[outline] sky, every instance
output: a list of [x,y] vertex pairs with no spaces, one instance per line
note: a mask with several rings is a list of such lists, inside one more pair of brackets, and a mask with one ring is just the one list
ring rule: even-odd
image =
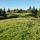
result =
[[36,8],[40,8],[40,0],[0,0],[0,8],[4,8],[9,9],[7,8],[14,9],[18,8],[21,9],[28,9],[30,5],[31,7],[35,6]]

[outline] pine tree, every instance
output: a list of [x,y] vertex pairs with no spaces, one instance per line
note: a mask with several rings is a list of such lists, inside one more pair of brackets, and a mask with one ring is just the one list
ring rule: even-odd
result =
[[0,7],[0,16],[2,16],[2,9]]
[[3,11],[3,14],[4,18],[7,18],[6,12],[4,7]]
[[32,10],[32,15],[35,15],[35,5]]
[[9,7],[7,12],[11,12],[10,11]]
[[27,11],[28,13],[32,13],[32,10],[31,5]]
[[38,11],[36,7],[35,13],[35,17],[37,17],[37,16]]

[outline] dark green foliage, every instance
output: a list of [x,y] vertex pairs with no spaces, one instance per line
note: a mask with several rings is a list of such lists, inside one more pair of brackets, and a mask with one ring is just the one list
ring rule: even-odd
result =
[[24,40],[24,35],[22,35],[22,40]]
[[11,12],[10,11],[9,7],[7,12]]
[[16,9],[14,9],[13,11],[15,14],[16,10]]
[[39,36],[36,40],[40,40]]
[[[2,19],[4,18],[7,18],[6,11],[5,11],[5,8],[3,10],[2,9],[0,9],[0,16],[4,17]],[[1,18],[0,19],[1,19]]]
[[13,12],[16,13],[27,13],[27,10],[19,9],[14,9]]
[[35,13],[35,18],[37,16],[38,10],[36,8]]
[[19,9],[18,8],[16,9],[13,10],[14,13],[18,13]]
[[21,13],[22,11],[22,9],[20,9],[20,11],[19,9],[17,13]]
[[36,33],[38,36],[39,33],[37,29]]
[[2,16],[2,9],[0,9],[0,16]]
[[6,18],[7,18],[6,12],[4,7],[3,12],[3,17]]
[[37,11],[37,7],[36,10],[34,6],[32,10],[32,15],[35,17],[37,17],[38,9]]

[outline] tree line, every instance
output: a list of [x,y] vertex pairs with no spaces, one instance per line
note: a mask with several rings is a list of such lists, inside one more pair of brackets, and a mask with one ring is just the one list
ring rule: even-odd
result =
[[7,15],[4,7],[3,11],[0,7],[0,16],[3,16],[3,18],[7,18]]
[[0,16],[4,16],[2,17],[7,19],[7,14],[5,13],[9,12],[7,13],[31,13],[32,16],[36,17],[40,17],[40,7],[39,10],[36,8],[35,7],[31,8],[31,6],[26,10],[21,9],[19,10],[18,8],[13,10],[11,10],[8,8],[7,12],[5,11],[5,7],[2,11],[2,8],[0,8]]

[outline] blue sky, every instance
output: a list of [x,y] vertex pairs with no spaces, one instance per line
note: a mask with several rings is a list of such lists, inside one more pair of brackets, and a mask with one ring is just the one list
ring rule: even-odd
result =
[[0,0],[0,8],[6,8],[7,9],[8,8],[13,9],[17,8],[22,9],[20,8],[25,9],[26,9],[30,6],[33,6],[31,7],[35,6],[36,8],[40,8],[40,0]]

